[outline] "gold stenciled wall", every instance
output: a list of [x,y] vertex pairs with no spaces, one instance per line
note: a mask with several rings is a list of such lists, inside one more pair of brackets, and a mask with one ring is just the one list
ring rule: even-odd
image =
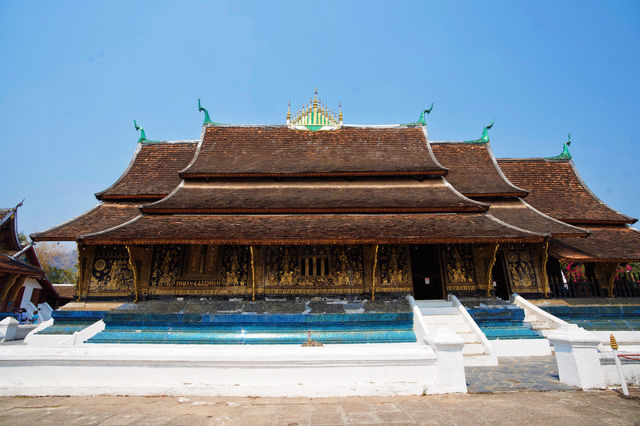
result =
[[473,291],[478,290],[478,284],[476,278],[476,266],[474,260],[473,249],[471,245],[443,245],[441,248],[441,258],[443,274],[446,288],[449,291]]
[[203,295],[246,294],[248,282],[248,246],[187,245],[189,246],[157,245],[154,249],[151,264],[150,284],[148,290],[148,294],[167,295]]
[[133,272],[129,263],[129,254],[125,246],[96,246],[91,264],[91,273],[88,279],[88,291],[89,295],[119,296],[127,296],[133,294],[134,290],[133,277]]
[[503,246],[505,267],[505,271],[513,293],[536,293],[545,291],[545,282],[546,272],[542,270],[546,251],[543,245],[518,245]]
[[262,291],[267,294],[292,294],[301,293],[305,294],[318,293],[358,293],[364,291],[363,268],[363,246],[342,245],[322,246],[264,246],[264,279]]
[[378,253],[379,275],[379,283],[376,283],[376,292],[408,292],[412,291],[411,270],[409,248],[405,245],[380,245]]
[[375,292],[411,292],[411,267],[407,245],[381,245],[376,253],[371,246],[356,245],[272,246],[253,246],[253,257],[249,246],[215,245],[150,245],[146,246],[80,246],[81,265],[80,286],[82,296],[207,295],[239,295],[264,294],[346,294],[371,292],[374,260],[376,264]]

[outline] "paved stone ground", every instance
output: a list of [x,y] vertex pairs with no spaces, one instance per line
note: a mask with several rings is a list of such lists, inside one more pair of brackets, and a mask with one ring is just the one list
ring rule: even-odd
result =
[[220,424],[327,425],[366,424],[444,424],[449,425],[510,424],[579,425],[631,425],[640,422],[640,400],[622,398],[613,391],[591,392],[572,391],[568,392],[513,392],[494,394],[472,394],[394,397],[303,398],[159,397],[122,397],[112,396],[90,397],[42,397],[0,398],[0,424],[13,426],[26,424],[47,425],[77,424],[88,425],[155,425],[159,424],[178,425]]
[[519,391],[551,391],[574,390],[575,388],[560,382],[557,369],[557,364],[554,356],[544,356],[542,357],[523,357],[499,358],[499,365],[495,367],[465,367],[468,392],[477,393]]

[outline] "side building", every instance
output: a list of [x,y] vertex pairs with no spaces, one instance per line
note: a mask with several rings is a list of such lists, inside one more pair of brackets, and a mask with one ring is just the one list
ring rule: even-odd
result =
[[[0,312],[11,312],[17,308],[26,308],[31,307],[30,303],[35,307],[42,303],[47,302],[50,306],[55,307],[58,295],[46,276],[40,264],[35,250],[32,244],[23,247],[18,238],[17,217],[18,206],[0,210]],[[32,312],[28,312],[30,317]]]

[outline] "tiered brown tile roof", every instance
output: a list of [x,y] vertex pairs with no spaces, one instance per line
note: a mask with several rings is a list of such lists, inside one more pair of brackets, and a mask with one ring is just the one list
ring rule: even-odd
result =
[[627,226],[613,225],[611,226],[591,226],[585,227],[592,233],[587,239],[552,239],[549,246],[549,251],[553,256],[564,260],[578,262],[610,262],[614,263],[627,262],[640,262],[640,232]]
[[537,209],[561,221],[574,224],[617,224],[635,223],[637,220],[624,215],[612,209],[596,197],[581,180],[571,161],[564,160],[530,159],[499,159],[498,164],[509,180],[518,186],[530,191],[525,200]]
[[539,233],[548,234],[557,238],[586,237],[589,235],[589,231],[583,228],[576,227],[559,221],[548,216],[540,212],[529,205],[523,199],[512,199],[491,202],[489,213],[493,216],[503,221],[520,228]]
[[130,164],[121,177],[109,188],[96,194],[96,198],[100,200],[157,200],[169,194],[181,181],[178,172],[184,168],[192,160],[198,144],[190,140],[185,142],[166,142],[140,143]]
[[80,235],[97,232],[119,225],[135,217],[140,214],[139,206],[135,203],[121,203],[105,202],[98,205],[74,219],[43,232],[32,234],[31,237],[34,241],[75,241]]
[[71,299],[75,298],[76,294],[76,288],[78,288],[74,285],[62,284],[53,284],[53,287],[56,291],[61,299]]
[[0,273],[16,273],[21,275],[25,275],[33,277],[43,277],[44,273],[41,269],[28,265],[17,260],[9,256],[4,254],[0,254]]
[[542,242],[545,236],[510,226],[485,213],[458,213],[434,214],[386,214],[368,215],[346,214],[282,215],[142,215],[122,226],[82,237],[80,241],[87,244],[304,244],[325,244],[340,243],[344,244],[439,243],[468,243],[529,241]]
[[449,170],[446,179],[459,191],[469,197],[520,197],[528,195],[526,191],[517,187],[507,180],[498,166],[488,143],[442,142],[430,142],[433,152],[439,162]]
[[345,127],[332,131],[317,131],[293,130],[283,126],[246,126],[213,126],[207,128],[195,159],[180,175],[185,178],[243,176],[337,176],[408,175],[442,175],[447,172],[433,157],[421,127],[360,128],[356,127]]
[[331,213],[346,212],[354,213],[369,212],[440,212],[487,211],[488,205],[476,202],[462,196],[451,189],[441,177],[437,177],[420,181],[410,178],[395,178],[377,179],[365,178],[352,181],[336,179],[311,181],[302,179],[281,181],[257,180],[245,180],[206,182],[185,182],[174,193],[162,200],[142,207],[144,213]]

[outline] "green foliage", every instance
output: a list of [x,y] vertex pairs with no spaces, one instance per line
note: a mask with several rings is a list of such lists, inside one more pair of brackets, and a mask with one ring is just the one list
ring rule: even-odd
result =
[[32,242],[28,236],[23,233],[19,232],[21,233],[18,233],[18,239],[20,243],[23,247],[27,246],[32,243]]
[[42,267],[45,273],[45,274],[51,283],[56,284],[71,283],[75,283],[77,280],[77,271],[70,268],[66,269],[48,265]]

